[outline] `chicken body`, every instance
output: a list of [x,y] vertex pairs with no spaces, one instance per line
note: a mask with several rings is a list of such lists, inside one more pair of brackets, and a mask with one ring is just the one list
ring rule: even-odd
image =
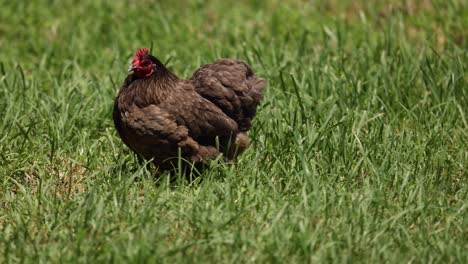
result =
[[223,59],[203,66],[196,71],[191,79],[185,80],[180,79],[172,73],[157,59],[150,55],[144,55],[153,63],[154,71],[148,76],[138,76],[137,72],[128,76],[115,101],[113,115],[114,123],[119,135],[128,147],[146,159],[152,159],[154,164],[163,169],[171,169],[175,164],[180,152],[181,157],[192,162],[199,162],[215,158],[221,155],[228,160],[234,159],[248,147],[249,143],[247,132],[250,128],[266,84],[264,80],[256,78],[251,68],[245,63],[239,60]]

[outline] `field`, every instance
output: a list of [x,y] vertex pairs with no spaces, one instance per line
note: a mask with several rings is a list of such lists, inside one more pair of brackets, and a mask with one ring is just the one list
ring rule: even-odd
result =
[[[184,262],[235,263],[468,263],[468,120],[468,3],[462,0],[312,1],[203,1],[199,0],[151,1],[70,1],[12,1],[0,0],[0,263],[101,263]],[[117,136],[112,121],[113,100],[126,75],[133,54],[139,47],[147,47],[180,77],[189,77],[198,66],[222,57],[239,58],[252,65],[257,75],[268,79],[268,89],[250,134],[253,144],[234,166],[216,163],[199,178],[190,182],[181,178],[172,182],[168,174],[154,178],[154,169],[141,164]]]

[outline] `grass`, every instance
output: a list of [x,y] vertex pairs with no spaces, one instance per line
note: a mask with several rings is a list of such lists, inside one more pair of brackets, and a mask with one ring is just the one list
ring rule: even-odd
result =
[[[149,262],[280,263],[288,262],[445,263],[468,263],[467,117],[468,5],[462,0],[348,1],[181,1],[55,1],[35,0],[31,1],[0,1],[0,233],[0,263],[112,262],[131,263]],[[135,49],[147,46],[179,76],[188,77],[200,65],[221,57],[240,58],[250,63],[258,75],[270,80],[268,90],[250,135],[253,144],[234,167],[216,164],[202,175],[203,181],[168,183],[168,177],[154,178],[144,165],[140,165],[116,135],[111,118],[114,97],[126,74],[126,68]]]

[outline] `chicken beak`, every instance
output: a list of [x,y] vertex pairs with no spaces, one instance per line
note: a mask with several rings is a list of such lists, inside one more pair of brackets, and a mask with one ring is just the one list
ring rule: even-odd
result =
[[133,64],[129,66],[128,71],[129,72],[134,71],[136,68]]

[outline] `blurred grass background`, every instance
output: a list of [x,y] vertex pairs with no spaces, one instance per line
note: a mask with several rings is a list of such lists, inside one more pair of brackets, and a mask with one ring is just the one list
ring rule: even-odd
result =
[[[312,1],[89,1],[0,1],[0,205],[0,262],[140,262],[144,261],[179,262],[364,262],[467,262],[467,104],[467,52],[468,4],[464,0]],[[188,78],[198,66],[222,57],[240,58],[251,64],[258,75],[269,80],[268,91],[251,134],[253,145],[234,168],[217,164],[203,175],[203,181],[168,183],[165,176],[156,180],[144,166],[138,165],[131,153],[116,136],[111,119],[113,100],[126,75],[126,69],[135,50],[147,46],[179,76]]]

